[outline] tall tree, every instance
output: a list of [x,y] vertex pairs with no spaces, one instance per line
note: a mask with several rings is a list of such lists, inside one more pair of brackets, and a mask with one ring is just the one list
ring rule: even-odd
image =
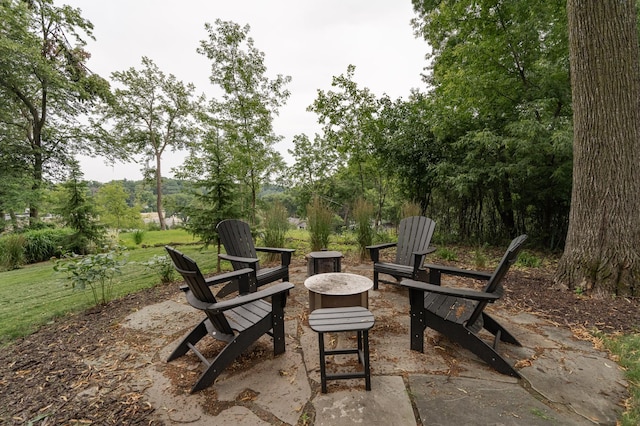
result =
[[[565,240],[570,190],[571,148],[571,96],[569,78],[565,0],[412,0],[418,16],[414,21],[414,26],[432,48],[428,79],[432,109],[431,130],[440,143],[446,144],[446,157],[439,167],[438,194],[448,208],[456,204],[457,216],[465,222],[477,215],[471,228],[459,222],[460,235],[500,238],[534,230],[536,240],[552,246],[551,241]],[[470,209],[479,214],[469,214]]]
[[330,145],[346,158],[356,168],[362,197],[366,189],[367,163],[371,158],[371,142],[366,130],[377,114],[378,107],[375,95],[367,88],[360,88],[354,80],[355,65],[348,65],[346,74],[332,77],[332,86],[337,89],[328,91],[318,90],[316,100],[307,108],[318,115],[318,122],[322,125],[325,136]]
[[640,179],[637,172],[640,159],[640,71],[636,8],[634,1],[570,0],[566,3],[569,22],[570,55],[574,121],[574,154],[573,187],[569,228],[564,252],[556,274],[556,284],[573,289],[581,289],[589,292],[598,291],[620,295],[640,295],[640,255],[638,245],[640,237]]
[[[186,223],[187,230],[194,235],[200,237],[206,245],[215,243],[219,254],[221,249],[216,227],[221,220],[234,217],[241,212],[241,204],[237,196],[237,185],[233,177],[231,153],[227,142],[214,127],[205,133],[203,139],[196,149],[192,149],[191,153],[177,174],[178,177],[192,182],[193,189],[191,202],[182,208],[182,212],[188,219]],[[216,269],[220,270],[219,262]]]
[[257,193],[261,184],[267,180],[271,174],[284,168],[284,162],[281,155],[275,150],[274,144],[282,139],[274,133],[272,124],[274,116],[289,97],[289,92],[285,88],[291,77],[279,75],[274,79],[270,79],[266,76],[265,55],[255,47],[253,39],[248,35],[250,30],[249,24],[241,28],[237,23],[217,19],[214,26],[208,23],[204,25],[210,38],[201,41],[198,51],[212,61],[210,82],[222,90],[222,99],[211,101],[211,112],[225,139],[229,141],[232,152],[233,169],[238,180],[249,190],[251,203],[250,220],[255,223]]
[[196,127],[192,119],[194,112],[194,85],[181,82],[173,75],[166,76],[150,58],[142,57],[142,69],[130,68],[124,71],[111,73],[113,80],[122,86],[115,89],[115,99],[107,111],[107,117],[114,120],[114,128],[116,137],[135,154],[142,155],[145,159],[152,158],[155,162],[156,207],[161,229],[165,231],[166,227],[163,209],[162,176],[162,157],[167,149],[177,150],[185,147],[193,138]]
[[101,249],[101,244],[104,238],[105,230],[103,226],[98,223],[98,214],[94,202],[89,196],[87,182],[82,179],[83,176],[78,163],[75,160],[71,166],[69,179],[61,185],[62,196],[57,211],[62,216],[65,225],[70,227],[75,231],[71,238],[73,243],[68,245],[75,252],[79,254],[88,254],[91,249],[91,244]]
[[89,71],[84,64],[90,55],[84,50],[85,42],[81,35],[92,37],[92,24],[81,16],[80,10],[66,6],[58,7],[53,5],[53,0],[5,0],[0,3],[0,14],[2,21],[0,28],[0,105],[2,112],[0,118],[4,123],[0,131],[6,130],[19,137],[13,145],[3,145],[2,149],[13,149],[31,177],[30,217],[33,222],[39,217],[39,196],[44,180],[70,163],[68,159],[77,153],[90,151],[92,144],[83,143],[85,138],[79,132],[78,118],[88,111],[97,95],[108,97],[108,82]]
[[139,228],[143,225],[138,206],[129,206],[126,201],[129,196],[121,182],[113,181],[102,186],[96,193],[96,199],[97,209],[100,215],[100,222],[118,231],[124,228]]

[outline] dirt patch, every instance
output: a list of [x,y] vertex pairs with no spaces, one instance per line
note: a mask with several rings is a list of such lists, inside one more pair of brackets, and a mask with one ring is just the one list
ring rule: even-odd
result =
[[[41,328],[38,332],[4,347],[0,355],[0,423],[5,424],[128,424],[159,424],[154,408],[144,397],[145,384],[136,382],[136,367],[148,361],[143,358],[145,347],[152,344],[136,332],[135,342],[130,341],[132,337],[118,325],[129,314],[145,306],[167,300],[178,292],[176,284],[168,284],[149,289],[113,302],[106,306],[67,316]],[[524,270],[511,270],[505,281],[506,295],[498,304],[514,312],[531,312],[563,327],[588,329],[597,328],[609,333],[638,331],[637,326],[640,322],[640,300],[624,298],[590,298],[559,290],[551,290],[552,267]],[[195,377],[186,377],[178,366],[168,365],[167,370],[174,392],[187,392]],[[258,346],[255,351],[241,358],[231,369],[241,370],[257,360],[269,356],[270,348]],[[305,296],[292,297],[289,303],[306,303]],[[404,333],[408,332],[401,325],[389,322],[388,326]],[[207,395],[215,400],[215,389],[207,389]],[[400,291],[388,289],[381,286],[381,291]],[[247,394],[240,397],[251,399],[251,395]],[[296,267],[304,266],[300,260]],[[119,346],[128,350],[118,350]]]

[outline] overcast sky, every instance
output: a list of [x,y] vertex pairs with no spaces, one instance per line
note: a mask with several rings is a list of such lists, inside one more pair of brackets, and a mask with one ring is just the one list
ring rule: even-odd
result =
[[[91,70],[108,79],[113,71],[121,71],[131,67],[140,68],[142,55],[151,58],[165,74],[173,74],[185,83],[195,83],[197,93],[213,93],[209,81],[210,61],[196,52],[200,40],[206,39],[205,22],[213,24],[217,18],[234,21],[242,26],[249,23],[256,48],[265,53],[267,76],[273,79],[277,74],[290,75],[293,81],[287,86],[292,95],[274,122],[275,133],[285,138],[277,147],[286,160],[291,160],[287,152],[295,134],[305,133],[311,137],[319,130],[315,114],[305,111],[315,98],[318,89],[331,90],[331,77],[346,73],[349,63],[356,66],[354,79],[360,87],[366,87],[379,96],[385,93],[394,98],[407,97],[412,88],[426,89],[420,77],[426,64],[424,57],[428,48],[425,42],[414,37],[410,22],[413,14],[411,0],[174,0],[55,0],[59,3],[81,8],[83,16],[94,24],[95,41],[89,41],[87,47],[92,56],[88,64]],[[116,179],[141,179],[140,164],[108,166],[102,159],[86,159],[82,160],[85,179],[105,182]],[[168,152],[163,158],[164,176],[170,176],[170,168],[181,164],[184,156]]]

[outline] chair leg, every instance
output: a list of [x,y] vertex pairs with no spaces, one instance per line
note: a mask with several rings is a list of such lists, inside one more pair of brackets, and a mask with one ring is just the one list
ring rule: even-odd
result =
[[368,330],[362,331],[363,345],[364,364],[365,384],[365,389],[370,392],[371,389],[370,365],[369,343],[368,334]]
[[410,349],[420,352],[424,352],[424,334],[426,327],[424,303],[424,292],[417,290],[409,289],[410,311]]
[[285,351],[285,339],[284,316],[284,307],[287,299],[286,294],[281,294],[272,296],[272,330],[272,335],[274,347],[274,355],[277,355]]
[[427,315],[426,319],[428,326],[439,332],[451,340],[473,353],[497,371],[503,374],[519,378],[521,377],[519,373],[499,354],[490,346],[471,331],[459,324],[448,322],[434,315]]
[[378,278],[379,274],[378,272],[374,270],[373,277],[373,288],[374,290],[378,290],[378,282],[379,284]]
[[261,336],[266,333],[268,325],[272,319],[268,316],[250,328],[243,331],[227,344],[213,360],[191,389],[191,393],[204,389],[214,382],[217,377],[242,353]]
[[492,317],[490,315],[483,312],[483,318],[484,328],[495,336],[499,336],[497,335],[500,334],[499,339],[501,341],[513,344],[518,346],[522,346],[520,342],[507,330]]
[[208,319],[206,318],[198,324],[182,341],[171,354],[166,361],[171,361],[185,354],[189,351],[189,344],[194,345],[205,336],[209,333],[208,332],[205,324]]

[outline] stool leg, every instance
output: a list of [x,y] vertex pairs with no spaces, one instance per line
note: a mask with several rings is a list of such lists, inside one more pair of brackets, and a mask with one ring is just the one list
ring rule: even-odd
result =
[[321,385],[321,393],[327,393],[326,367],[325,362],[324,334],[323,332],[318,332],[319,344],[320,363]]
[[365,380],[365,387],[367,391],[371,390],[370,368],[369,345],[368,334],[368,330],[363,331],[364,360]]

